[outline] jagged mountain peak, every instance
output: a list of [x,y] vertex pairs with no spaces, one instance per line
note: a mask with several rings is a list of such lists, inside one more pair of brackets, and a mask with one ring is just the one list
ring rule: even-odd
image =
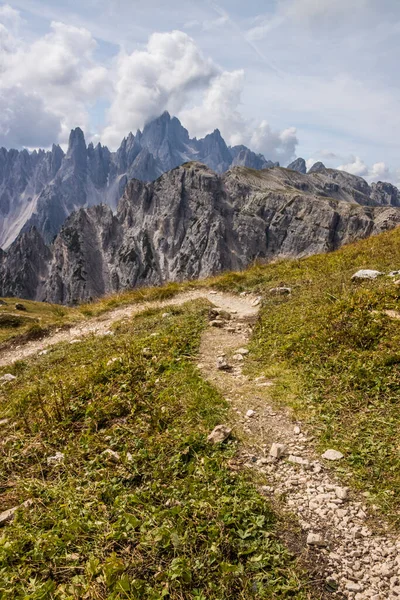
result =
[[305,174],[307,173],[307,169],[306,162],[303,158],[299,157],[298,158],[289,164],[287,168],[301,173]]
[[309,174],[315,173],[326,169],[325,164],[320,161],[319,161],[315,163],[314,164],[308,171]]

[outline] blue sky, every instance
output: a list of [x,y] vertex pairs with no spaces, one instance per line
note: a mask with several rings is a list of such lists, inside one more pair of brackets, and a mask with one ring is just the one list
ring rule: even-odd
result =
[[399,181],[400,89],[399,57],[400,7],[398,0],[221,0],[194,0],[161,2],[154,0],[16,0],[0,4],[0,145],[26,147],[48,146],[53,140],[65,144],[70,128],[78,125],[84,128],[88,139],[99,140],[115,148],[123,137],[166,109],[179,117],[192,135],[201,136],[218,126],[228,142],[245,144],[284,164],[296,155],[310,160],[323,160],[328,166],[345,168],[368,179]]

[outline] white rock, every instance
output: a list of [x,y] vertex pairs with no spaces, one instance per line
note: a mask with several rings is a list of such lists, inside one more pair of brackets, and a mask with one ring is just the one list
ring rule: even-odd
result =
[[29,507],[34,502],[31,500],[27,500],[20,505],[21,506],[14,507],[5,511],[1,513],[0,514],[0,526],[2,526],[9,521],[14,517],[14,515],[19,508],[25,507]]
[[310,532],[307,537],[307,539],[306,543],[311,546],[323,547],[326,546],[326,542],[325,542],[320,534],[318,534]]
[[249,354],[249,350],[246,348],[240,348],[236,350],[237,355],[238,354],[245,355]]
[[230,435],[232,431],[232,429],[224,425],[217,425],[209,435],[207,438],[208,442],[215,444],[224,442]]
[[246,412],[246,417],[249,418],[253,417],[256,413],[254,410],[251,409]]
[[47,464],[49,465],[53,465],[62,463],[64,460],[64,454],[60,452],[57,451],[55,455],[47,457]]
[[326,450],[322,455],[322,459],[323,458],[327,460],[334,461],[342,459],[344,456],[341,452],[331,449]]
[[42,356],[48,354],[48,350],[45,349],[41,351],[38,354],[38,356]]
[[342,487],[336,486],[334,491],[338,499],[344,500],[347,499],[348,495],[348,491],[347,489]]
[[243,355],[238,353],[238,354],[233,355],[233,359],[237,361],[243,361],[244,359]]
[[260,305],[262,300],[262,298],[263,297],[259,296],[255,298],[251,303],[252,306],[255,307]]
[[381,272],[376,270],[364,269],[362,269],[358,271],[352,276],[352,280],[359,279],[368,279],[370,280],[375,279],[380,276],[385,275]]
[[5,382],[10,382],[16,379],[16,376],[13,375],[9,373],[6,374],[0,377],[0,381]]
[[217,360],[217,364],[216,365],[218,370],[230,370],[231,368],[229,364],[228,364],[226,360],[223,356],[219,356]]
[[80,343],[80,340],[76,339],[74,339],[69,342],[71,344],[75,344]]
[[291,290],[292,291],[290,287],[276,287],[271,289],[270,288],[269,292],[274,295],[287,295],[291,294]]
[[120,457],[119,453],[111,449],[106,449],[106,450],[102,452],[102,456],[103,456],[112,462],[116,462],[115,463],[120,461]]
[[293,430],[293,432],[295,435],[299,435],[301,432],[301,430],[299,426],[297,425],[296,425]]
[[300,465],[305,466],[309,466],[309,461],[299,456],[293,455],[289,455],[288,460],[291,463]]
[[346,584],[346,590],[353,592],[361,592],[362,590],[363,589],[361,585],[357,583],[352,581],[348,581]]
[[278,459],[282,457],[286,452],[286,446],[283,444],[277,443],[273,443],[269,452],[269,455],[274,458]]

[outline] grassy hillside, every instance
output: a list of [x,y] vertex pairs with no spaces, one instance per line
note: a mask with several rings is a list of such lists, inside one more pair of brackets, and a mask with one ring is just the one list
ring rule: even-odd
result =
[[[50,304],[17,299],[15,298],[3,298],[0,304],[0,346],[5,343],[20,337],[21,341],[41,337],[45,335],[54,328],[63,326],[67,323],[71,323],[83,318],[79,311],[66,307]],[[14,307],[20,303],[24,308],[24,310],[18,310]]]
[[[23,510],[0,533],[0,597],[12,599],[189,599],[308,598],[308,582],[276,536],[276,517],[245,476],[231,471],[227,465],[236,448],[234,440],[216,448],[205,441],[210,429],[227,418],[227,405],[215,390],[203,380],[194,364],[202,331],[206,324],[207,305],[199,302],[172,311],[162,319],[160,312],[148,312],[132,321],[116,325],[113,336],[86,338],[83,342],[55,347],[50,353],[11,367],[18,379],[0,388],[0,417],[9,421],[1,425],[2,443],[0,447],[1,511],[31,498],[33,505]],[[58,452],[64,455],[58,463],[47,459]]]
[[[320,255],[300,260],[283,261],[267,266],[257,266],[243,273],[226,275],[213,281],[214,285],[222,289],[259,291],[265,296],[265,302],[253,342],[258,361],[253,365],[256,370],[274,378],[276,382],[275,395],[277,401],[290,405],[304,418],[312,424],[319,438],[320,448],[332,447],[340,450],[347,456],[339,469],[352,472],[351,481],[370,496],[371,501],[380,505],[397,525],[400,520],[400,386],[400,320],[387,315],[385,310],[400,311],[400,286],[395,284],[396,278],[382,277],[376,280],[357,283],[351,281],[352,274],[360,268],[378,269],[385,272],[400,269],[400,228],[347,247],[329,255]],[[276,285],[290,286],[293,294],[284,297],[271,295],[268,291]]]

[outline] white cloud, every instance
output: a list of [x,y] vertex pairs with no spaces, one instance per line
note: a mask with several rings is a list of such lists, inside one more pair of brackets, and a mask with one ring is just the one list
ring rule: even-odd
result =
[[281,132],[273,131],[267,121],[262,121],[260,125],[251,136],[250,145],[253,150],[261,152],[269,159],[275,161],[279,161],[284,164],[288,163],[294,157],[298,141],[296,128],[292,127],[286,129]]
[[121,52],[118,58],[115,80],[115,95],[108,116],[109,122],[102,135],[102,140],[114,148],[127,132],[142,127],[143,123],[167,110],[180,118],[191,134],[200,137],[218,128],[229,144],[253,144],[257,151],[264,152],[269,159],[284,161],[290,159],[297,144],[296,132],[293,128],[275,133],[265,121],[254,131],[254,124],[242,116],[241,103],[245,74],[243,70],[224,71],[210,59],[204,56],[192,38],[179,30],[168,33],[159,33],[151,35],[145,49],[128,54]]
[[[53,22],[49,33],[29,44],[18,37],[17,30],[19,17],[17,12],[6,6],[0,12],[0,49],[2,50],[0,60],[0,93],[7,107],[7,112],[0,112],[0,127],[2,143],[19,140],[19,145],[32,145],[33,133],[37,128],[35,123],[23,118],[25,114],[31,115],[31,105],[39,111],[37,120],[46,132],[44,136],[37,135],[38,141],[35,145],[39,145],[41,139],[47,139],[47,132],[53,131],[53,141],[66,141],[70,129],[78,125],[86,127],[88,123],[88,106],[106,91],[108,73],[105,68],[95,63],[93,56],[97,43],[86,29],[69,26],[62,23]],[[18,125],[22,118],[26,128],[26,136]],[[12,128],[16,128],[16,136],[12,134]]]
[[41,98],[32,94],[28,94],[17,87],[4,89],[3,91],[0,87],[0,147],[4,146],[8,148],[33,147],[48,147],[57,140],[61,130],[60,121],[57,116],[47,111]]
[[232,145],[243,143],[247,135],[247,123],[238,109],[243,88],[244,74],[242,70],[229,72],[225,71],[212,78],[204,92],[201,103],[180,112],[180,116],[184,124],[192,134],[201,137],[218,128],[227,142]]
[[371,166],[369,166],[358,156],[352,156],[346,164],[338,166],[337,169],[362,177],[370,183],[376,181],[381,181],[390,182],[398,186],[400,183],[400,171],[398,170],[391,171],[389,167],[383,161],[375,163]]
[[188,100],[191,92],[205,89],[219,72],[217,66],[202,54],[192,39],[186,34],[180,31],[174,31],[170,33],[158,33],[151,35],[145,49],[128,54],[121,52],[117,60],[114,95],[108,116],[109,123],[102,135],[103,140],[114,147],[128,131],[142,127],[143,123],[167,110],[174,114],[178,113]]

